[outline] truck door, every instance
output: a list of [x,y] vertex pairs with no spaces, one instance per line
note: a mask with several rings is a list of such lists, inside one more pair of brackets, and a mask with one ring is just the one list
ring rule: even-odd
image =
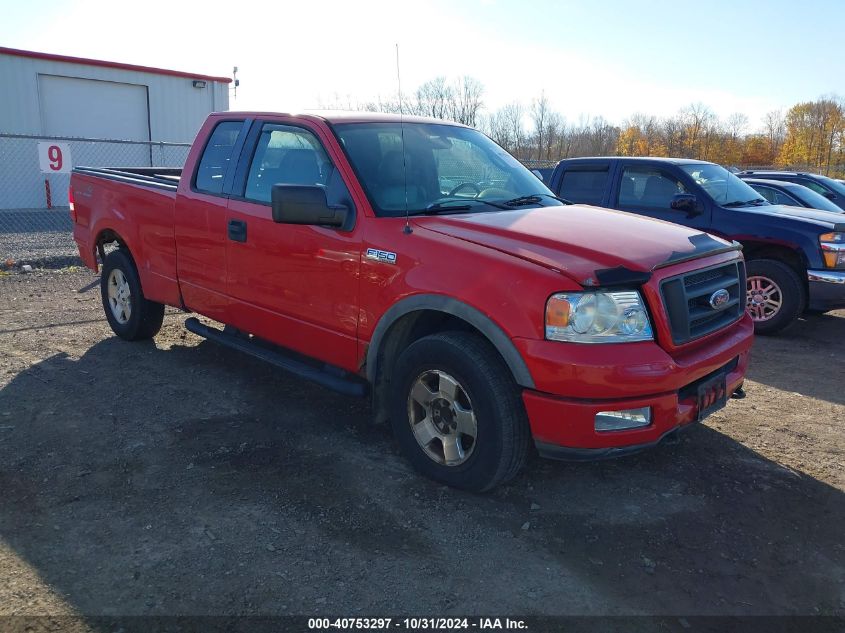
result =
[[[709,229],[709,213],[706,208],[707,202],[688,179],[669,168],[656,164],[635,162],[627,163],[622,162],[619,178],[615,184],[610,207],[704,230]],[[698,195],[701,212],[696,215],[670,208],[674,195],[683,193],[693,193]]]
[[[206,124],[209,128],[208,140],[197,159],[194,173],[183,172],[182,179],[177,197],[174,225],[177,248],[177,267],[180,286],[184,302],[190,309],[221,321],[227,320],[228,308],[226,270],[226,247],[225,230],[228,196],[235,163],[250,123],[241,118],[229,120],[217,120]],[[203,138],[204,129],[197,138]]]
[[302,122],[282,118],[254,122],[239,162],[226,216],[226,253],[228,294],[234,304],[229,322],[239,328],[280,345],[349,370],[357,370],[358,282],[361,242],[358,225],[350,231],[320,226],[281,224],[273,222],[270,203],[272,186],[277,183],[320,186],[325,188],[329,204],[344,204],[354,210],[354,204],[341,174],[326,149],[327,131],[306,127]]

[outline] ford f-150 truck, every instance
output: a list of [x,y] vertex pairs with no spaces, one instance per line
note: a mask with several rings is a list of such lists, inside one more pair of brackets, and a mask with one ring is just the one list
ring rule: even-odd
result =
[[129,341],[153,337],[160,328],[165,304],[224,323],[223,330],[191,316],[185,324],[193,333],[257,356],[342,393],[371,397],[376,421],[389,421],[401,451],[420,472],[453,486],[481,492],[515,476],[533,445],[545,456],[580,459],[614,456],[650,446],[740,396],[754,329],[745,311],[745,266],[739,245],[693,229],[618,212],[567,204],[489,138],[470,128],[433,119],[359,113],[297,115],[229,112],[212,114],[201,128],[183,169],[75,169],[71,179],[73,233],[86,266],[100,271],[105,315],[115,334]]
[[845,307],[845,221],[841,214],[828,211],[770,204],[745,182],[721,166],[709,162],[667,158],[606,157],[568,159],[560,162],[548,182],[554,192],[570,200],[644,215],[681,224],[743,244],[747,270],[747,307],[759,334],[775,334],[794,322],[806,310],[822,312]]

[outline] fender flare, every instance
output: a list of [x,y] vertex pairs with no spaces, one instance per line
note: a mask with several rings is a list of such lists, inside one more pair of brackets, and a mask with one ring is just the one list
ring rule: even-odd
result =
[[391,326],[404,316],[410,313],[423,310],[431,310],[445,313],[465,321],[481,332],[501,355],[518,385],[527,388],[535,389],[535,384],[526,364],[508,335],[493,320],[477,309],[450,296],[431,294],[418,294],[401,300],[390,307],[379,319],[368,347],[366,361],[366,372],[368,381],[373,385],[377,374],[378,355],[383,343],[383,339]]

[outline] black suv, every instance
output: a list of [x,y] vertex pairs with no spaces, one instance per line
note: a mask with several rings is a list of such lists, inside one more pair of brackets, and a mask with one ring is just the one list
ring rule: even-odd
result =
[[839,207],[845,210],[845,184],[837,180],[822,175],[803,172],[773,171],[767,170],[746,170],[736,174],[739,178],[746,179],[755,178],[759,179],[776,180],[791,182],[805,186],[826,197]]
[[772,204],[778,204],[816,209],[845,214],[845,210],[839,207],[828,198],[805,186],[787,181],[752,178],[743,178],[751,187]]

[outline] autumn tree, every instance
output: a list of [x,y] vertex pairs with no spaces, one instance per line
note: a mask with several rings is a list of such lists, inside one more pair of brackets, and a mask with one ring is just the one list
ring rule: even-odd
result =
[[786,134],[778,156],[778,162],[784,165],[803,166],[829,174],[837,170],[833,159],[842,155],[842,139],[845,126],[845,112],[839,99],[828,97],[812,102],[801,103],[794,106],[787,112],[785,122]]
[[[707,104],[699,102],[684,107],[674,115],[661,118],[645,113],[635,113],[619,128],[600,116],[583,115],[575,122],[568,121],[554,109],[543,91],[526,106],[517,100],[487,114],[484,105],[484,86],[477,79],[467,76],[451,80],[441,76],[423,83],[407,96],[397,94],[356,106],[360,109],[421,115],[479,126],[499,144],[521,160],[538,160],[552,162],[565,158],[589,155],[666,156],[703,159],[735,167],[758,167],[775,166],[797,169],[809,169],[840,177],[845,175],[845,102],[837,97],[829,96],[797,104],[785,112],[772,109],[755,125],[744,112],[735,112],[721,120]],[[347,95],[346,103],[351,104],[353,99]]]

